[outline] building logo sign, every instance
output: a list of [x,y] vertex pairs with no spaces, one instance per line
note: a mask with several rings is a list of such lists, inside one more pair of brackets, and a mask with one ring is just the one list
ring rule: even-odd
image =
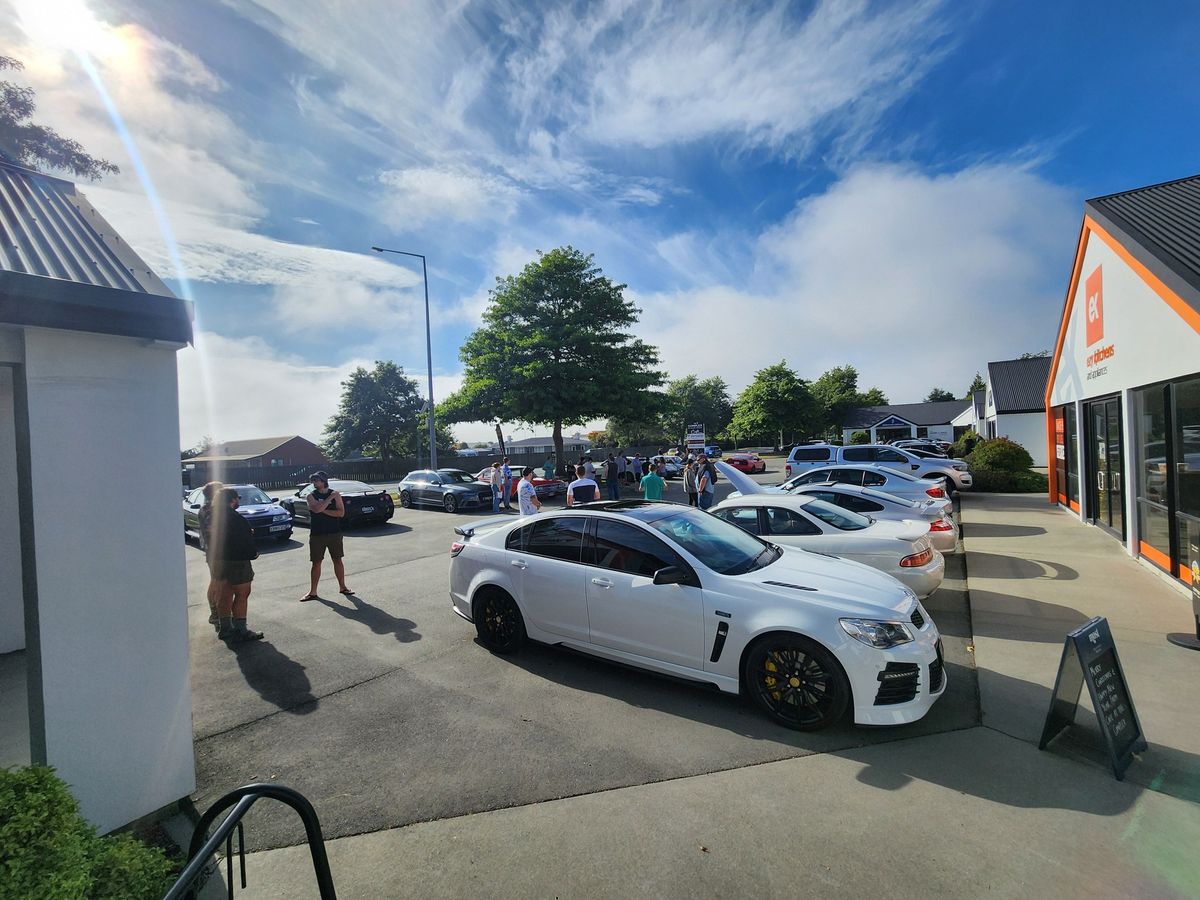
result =
[[[1090,348],[1104,340],[1104,312],[1102,266],[1098,266],[1087,278],[1085,284],[1085,328],[1086,346]],[[1100,377],[1107,373],[1107,366],[1100,365],[1115,355],[1115,344],[1108,344],[1089,352],[1085,359],[1085,365],[1088,370],[1086,378],[1090,380]]]

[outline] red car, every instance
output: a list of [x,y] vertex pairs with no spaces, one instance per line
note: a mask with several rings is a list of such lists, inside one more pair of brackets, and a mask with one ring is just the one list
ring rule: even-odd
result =
[[737,453],[727,456],[725,461],[736,469],[744,473],[751,474],[761,473],[766,471],[766,464],[757,454],[749,453]]
[[[535,475],[532,480],[537,497],[543,501],[560,495],[565,495],[567,487],[566,483],[558,478],[549,479]],[[514,467],[511,491],[511,499],[516,499],[518,486],[520,479],[520,469]],[[476,480],[490,484],[492,468],[488,467],[476,474]]]

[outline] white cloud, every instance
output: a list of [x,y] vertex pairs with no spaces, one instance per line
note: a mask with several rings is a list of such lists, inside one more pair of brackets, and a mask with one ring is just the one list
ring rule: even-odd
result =
[[452,168],[421,166],[381,172],[378,180],[388,188],[388,195],[383,202],[383,217],[398,230],[411,230],[431,220],[472,223],[482,220],[504,221],[512,214],[520,192],[508,179],[461,166]]
[[996,163],[938,176],[903,167],[862,167],[824,192],[801,203],[785,221],[760,237],[755,249],[756,267],[747,287],[725,284],[672,293],[635,295],[644,311],[641,334],[659,345],[672,378],[691,372],[722,375],[737,390],[749,383],[755,370],[784,358],[805,377],[814,378],[830,366],[852,362],[859,370],[863,386],[879,385],[894,402],[917,402],[934,386],[964,391],[972,375],[988,361],[1046,348],[1052,343],[1079,213],[1068,191],[1019,166]]

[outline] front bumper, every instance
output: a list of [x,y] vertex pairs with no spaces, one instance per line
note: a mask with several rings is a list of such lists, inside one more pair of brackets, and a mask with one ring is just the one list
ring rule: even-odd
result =
[[922,719],[945,692],[948,679],[940,649],[940,634],[931,620],[925,615],[922,629],[910,628],[914,633],[914,641],[889,650],[877,650],[852,639],[839,650],[847,659],[841,660],[851,682],[854,700],[854,724],[882,726],[907,724]]

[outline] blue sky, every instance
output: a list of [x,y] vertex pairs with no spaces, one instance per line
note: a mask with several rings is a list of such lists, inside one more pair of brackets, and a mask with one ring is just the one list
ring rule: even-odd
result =
[[[20,78],[38,90],[39,118],[121,165],[122,175],[86,189],[93,201],[177,291],[190,291],[198,307],[197,344],[180,354],[182,442],[296,432],[318,438],[349,369],[383,357],[425,376],[423,320],[417,271],[368,252],[373,243],[427,254],[433,307],[435,393],[443,395],[461,381],[458,346],[476,324],[495,276],[514,273],[539,250],[569,243],[589,251],[644,309],[639,335],[659,345],[671,376],[721,374],[736,392],[762,367],[785,357],[806,378],[848,362],[897,402],[914,402],[936,385],[960,392],[987,361],[1051,347],[1084,198],[1196,173],[1198,10],[1189,3],[723,3],[325,2],[246,0],[193,4],[100,0],[0,0],[0,45],[28,64]],[[143,183],[77,57],[82,50],[92,61],[150,175]],[[146,199],[149,190],[161,196],[182,265],[178,272]],[[465,440],[487,437],[487,425],[456,427]]]

